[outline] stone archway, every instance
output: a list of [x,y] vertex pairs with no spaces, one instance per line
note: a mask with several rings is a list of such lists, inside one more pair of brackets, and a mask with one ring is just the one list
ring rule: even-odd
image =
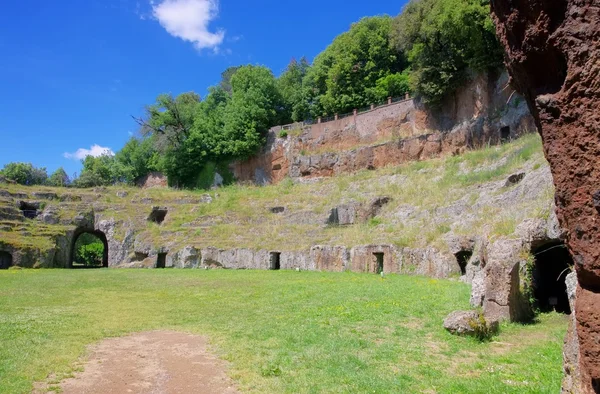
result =
[[102,261],[101,265],[94,268],[104,268],[108,267],[108,254],[109,250],[107,237],[103,232],[98,230],[82,229],[77,229],[74,234],[72,239],[70,255],[68,267],[71,268],[89,268],[91,267],[77,266],[75,263],[76,253],[76,249],[75,251],[77,241],[81,236],[85,234],[89,234],[95,237],[101,241],[103,245]]
[[555,241],[546,243],[531,250],[534,260],[532,283],[535,300],[540,311],[547,312],[554,310],[560,313],[570,314],[571,312],[567,292],[566,277],[571,271],[573,267],[573,259],[566,245],[561,241]]

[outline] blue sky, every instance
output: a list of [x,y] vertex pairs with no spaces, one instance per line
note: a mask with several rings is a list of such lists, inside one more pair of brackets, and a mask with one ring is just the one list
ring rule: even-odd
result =
[[96,154],[106,148],[116,151],[138,130],[130,115],[141,116],[145,105],[152,103],[158,94],[168,92],[175,94],[193,90],[205,96],[208,87],[217,83],[223,70],[230,66],[250,63],[268,66],[279,76],[292,57],[306,56],[311,60],[352,23],[364,16],[399,13],[405,0],[389,1],[305,0],[301,1],[261,0],[252,2],[237,0],[72,0],[46,1],[40,0],[5,1],[0,7],[0,120],[0,167],[11,161],[29,162],[47,168],[50,173],[62,165],[70,175],[81,170],[80,158],[90,152]]

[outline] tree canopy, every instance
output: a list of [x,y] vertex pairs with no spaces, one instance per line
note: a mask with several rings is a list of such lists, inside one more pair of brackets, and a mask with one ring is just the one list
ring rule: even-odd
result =
[[470,72],[478,72],[501,67],[503,56],[501,47],[495,35],[495,30],[489,14],[489,0],[412,0],[395,20],[392,35],[399,51],[406,53],[411,67],[412,86],[416,94],[422,97],[427,104],[438,105],[444,97],[453,91],[468,78]]
[[[349,31],[342,34],[335,38],[331,45],[316,57],[304,80],[304,84],[311,112],[315,116],[326,114],[349,112],[356,108],[367,106],[371,104],[383,101],[390,95],[399,95],[404,94],[405,90],[401,84],[386,84],[382,81],[393,75],[401,74],[406,66],[404,54],[396,50],[391,41],[392,18],[388,16],[367,17],[352,25]],[[394,90],[386,89],[390,87]]]
[[48,177],[46,168],[37,168],[30,163],[14,162],[6,164],[0,172],[1,175],[8,179],[23,185],[42,185],[46,184]]
[[[195,91],[177,95],[161,94],[146,108],[142,117],[136,119],[140,127],[140,136],[131,138],[115,156],[86,157],[80,177],[72,182],[73,186],[85,187],[123,183],[131,184],[151,171],[163,171],[172,186],[191,188],[211,186],[211,174],[217,169],[228,180],[227,164],[234,160],[244,159],[258,152],[264,143],[267,130],[272,126],[350,112],[355,109],[383,102],[390,96],[399,97],[410,91],[432,107],[438,104],[474,73],[501,67],[502,53],[489,14],[489,0],[412,0],[397,17],[384,16],[366,17],[351,25],[349,30],[336,37],[331,44],[310,63],[306,58],[292,59],[278,78],[267,67],[252,65],[232,66],[222,72],[220,80],[203,99]],[[46,171],[25,163],[11,163],[1,171],[4,176],[24,184],[68,185],[70,181],[63,170],[59,169],[48,179]]]

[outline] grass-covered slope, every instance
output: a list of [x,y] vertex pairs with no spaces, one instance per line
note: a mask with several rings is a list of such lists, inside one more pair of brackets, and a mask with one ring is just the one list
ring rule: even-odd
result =
[[[45,201],[46,207],[56,208],[64,226],[79,213],[92,210],[104,219],[111,218],[122,224],[120,232],[131,226],[156,248],[165,247],[173,251],[182,246],[294,250],[307,249],[316,244],[344,245],[349,247],[367,244],[394,244],[401,246],[421,247],[431,245],[443,249],[445,235],[450,234],[493,237],[511,235],[519,223],[527,218],[544,217],[550,214],[553,189],[549,170],[542,153],[540,140],[537,135],[528,135],[511,143],[470,152],[463,155],[426,161],[336,177],[295,182],[289,179],[272,186],[234,185],[208,192],[161,189],[141,189],[117,187],[84,190],[72,189],[31,188],[15,185],[0,186],[11,193],[41,191],[57,193],[59,200]],[[393,198],[375,218],[350,226],[324,226],[331,208],[347,202],[367,203],[379,195]],[[60,226],[41,226],[37,220],[6,221],[0,221],[0,240],[11,243],[38,244],[44,247],[52,246],[47,235],[65,230]],[[146,220],[153,206],[167,206],[170,212],[161,226]],[[525,179],[517,186],[505,186],[506,177],[519,172],[526,173]],[[14,206],[16,199],[3,197],[0,201],[0,209]],[[270,207],[285,206],[285,212],[280,214],[271,213]],[[118,192],[127,192],[126,197],[118,197]],[[213,202],[203,202],[208,194]]]
[[442,327],[442,320],[450,311],[468,308],[469,287],[461,282],[391,275],[384,278],[362,274],[282,271],[126,270],[13,270],[0,273],[0,393],[29,393],[33,383],[52,375],[55,382],[70,374],[88,345],[106,337],[123,335],[130,332],[158,329],[181,330],[208,336],[218,354],[231,363],[230,373],[244,393],[552,393],[559,392],[562,375],[562,341],[568,317],[554,314],[540,316],[540,323],[529,325],[506,324],[493,342],[480,343],[473,339],[451,336]]

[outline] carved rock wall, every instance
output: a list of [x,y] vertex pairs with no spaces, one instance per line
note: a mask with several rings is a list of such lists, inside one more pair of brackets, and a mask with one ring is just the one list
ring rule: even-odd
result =
[[467,149],[501,142],[503,129],[511,137],[516,137],[536,129],[524,99],[505,90],[509,76],[505,73],[498,75],[474,75],[471,81],[446,99],[440,108],[429,110],[415,100],[401,101],[356,115],[328,122],[306,126],[299,124],[295,130],[289,130],[287,138],[278,138],[282,127],[275,127],[269,132],[266,146],[261,153],[247,160],[233,163],[230,169],[238,181],[260,184],[277,183],[287,176],[294,178],[326,177],[367,169],[372,169],[442,156],[460,154]]
[[556,204],[559,221],[568,232],[568,245],[574,258],[579,286],[575,305],[576,331],[579,341],[581,384],[568,389],[572,392],[600,393],[600,243],[600,113],[599,109],[600,95],[600,0],[491,0],[492,10],[496,23],[498,35],[506,51],[506,63],[512,78],[512,84],[526,99],[543,139],[546,156],[550,164],[556,188]]

